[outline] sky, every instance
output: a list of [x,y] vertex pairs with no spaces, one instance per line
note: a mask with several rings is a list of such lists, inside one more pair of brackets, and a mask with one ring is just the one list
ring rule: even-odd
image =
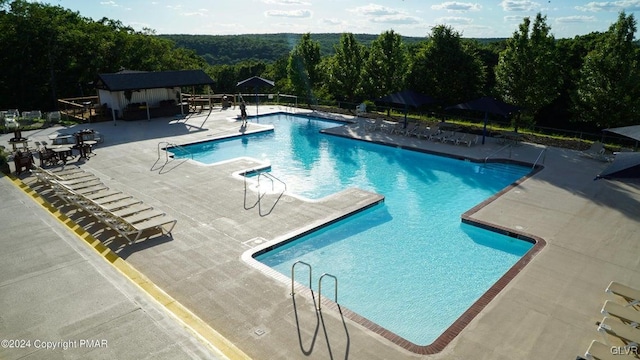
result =
[[537,12],[547,16],[547,22],[555,38],[569,38],[597,31],[606,31],[617,19],[621,11],[634,15],[637,21],[640,13],[640,0],[595,1],[577,0],[501,0],[449,1],[415,0],[195,0],[183,1],[136,0],[35,0],[75,11],[81,15],[96,20],[105,17],[119,21],[137,30],[151,28],[158,34],[196,34],[219,35],[278,33],[354,33],[379,34],[390,29],[404,36],[427,37],[435,25],[448,25],[461,34],[465,38],[506,38],[511,37],[524,17],[535,18]]

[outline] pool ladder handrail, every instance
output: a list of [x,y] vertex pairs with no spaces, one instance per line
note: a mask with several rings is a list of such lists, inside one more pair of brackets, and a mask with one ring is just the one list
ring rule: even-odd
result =
[[[275,181],[277,181],[284,185],[284,189],[280,195],[281,196],[287,191],[287,187],[286,183],[278,178],[267,172],[267,168],[263,168],[257,169],[253,168],[248,170],[243,173],[244,193],[244,209],[248,210],[258,205],[259,213],[262,217],[261,201],[262,197],[267,193],[261,194],[260,177],[263,176],[270,180],[272,185],[272,192],[275,188]],[[258,186],[258,200],[252,206],[247,206],[247,180],[248,174],[254,174],[258,172],[257,188]]]
[[191,159],[193,159],[193,154],[185,148],[177,144],[166,141],[162,141],[157,144],[157,151],[158,157],[157,161],[160,160],[160,156],[161,145],[164,145],[165,155],[165,165],[168,163],[169,159],[169,151],[166,149],[169,147],[173,147],[181,150],[190,155]]
[[[331,274],[327,273],[323,273],[319,278],[318,283],[318,301],[317,310],[320,311],[321,310],[322,296],[322,281],[325,276],[330,277],[334,279],[334,301],[337,305],[338,291],[338,278]],[[310,264],[300,260],[298,260],[292,264],[291,269],[291,291],[290,295],[293,296],[295,295],[295,269],[296,265],[300,264],[304,265],[309,268],[309,288],[313,293],[312,286],[312,267]]]
[[[511,148],[512,145],[510,144],[506,144],[508,145],[505,145],[496,151],[495,151],[486,157],[485,156],[484,163],[486,164],[488,160],[488,159],[497,154],[503,150],[507,148]],[[511,158],[511,150],[509,153],[509,158]]]
[[542,164],[544,164],[546,159],[546,152],[548,148],[549,147],[545,147],[539,154],[534,163],[532,167],[532,170],[534,170],[537,164],[541,157],[542,157]]

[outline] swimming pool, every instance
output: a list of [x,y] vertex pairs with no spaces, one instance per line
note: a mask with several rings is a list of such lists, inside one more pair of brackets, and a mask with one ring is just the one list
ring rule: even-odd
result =
[[[314,276],[312,286],[317,286],[317,277],[326,271],[339,279],[339,303],[351,310],[415,344],[428,346],[437,338],[525,254],[533,244],[460,222],[460,215],[528,173],[531,169],[519,166],[485,166],[481,164],[323,134],[318,131],[340,124],[313,118],[278,114],[258,118],[259,123],[274,124],[274,131],[237,138],[184,146],[197,161],[213,163],[244,156],[256,158],[271,164],[271,172],[286,183],[289,191],[308,198],[318,199],[353,186],[385,195],[385,202],[268,251],[257,255],[255,259],[290,277],[293,262],[301,260],[312,265]],[[323,294],[333,294],[332,283],[328,282],[323,285]]]

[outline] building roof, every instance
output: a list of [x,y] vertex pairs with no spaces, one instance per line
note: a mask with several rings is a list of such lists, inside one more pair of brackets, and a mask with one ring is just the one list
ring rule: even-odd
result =
[[124,71],[116,73],[99,74],[96,84],[96,88],[112,91],[137,90],[147,89],[180,87],[187,86],[210,85],[214,85],[214,80],[201,70],[181,70],[177,71],[145,72]]

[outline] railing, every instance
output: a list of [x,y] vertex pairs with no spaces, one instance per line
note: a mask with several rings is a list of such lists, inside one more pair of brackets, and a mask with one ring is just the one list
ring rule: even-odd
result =
[[312,274],[312,269],[311,265],[303,261],[297,261],[292,265],[291,270],[291,295],[294,296],[295,294],[294,288],[295,280],[295,267],[297,264],[301,264],[306,265],[309,269],[309,287],[311,290]]
[[161,145],[164,145],[165,155],[165,161],[164,165],[168,164],[169,158],[169,153],[167,149],[169,147],[177,148],[178,149],[190,155],[191,159],[193,159],[193,154],[189,151],[183,147],[174,143],[171,143],[166,141],[162,141],[157,144],[157,151],[158,157],[156,161],[160,161],[161,152],[160,154],[161,149]]
[[541,157],[542,157],[542,163],[544,164],[546,158],[546,154],[547,148],[546,146],[540,153],[536,159],[532,167],[532,170],[535,169],[536,166]]
[[[511,144],[506,144],[508,145],[505,145],[496,151],[487,156],[484,160],[484,164],[485,163],[489,160],[488,159],[497,154],[503,150],[511,147]],[[511,153],[510,151],[509,158],[511,158]]]
[[[261,206],[261,199],[267,194],[260,191],[262,187],[260,181],[261,177],[265,177],[271,181],[271,191],[275,191],[275,181],[276,181],[282,184],[284,189],[282,191],[279,195],[278,200],[287,190],[287,186],[285,182],[281,180],[267,172],[268,171],[264,168],[260,169],[254,169],[246,171],[243,175],[244,177],[244,209],[248,210],[258,205],[259,213],[262,217],[263,216],[270,213],[273,207],[267,213],[263,214]],[[258,175],[257,185],[258,191],[258,198],[256,202],[250,206],[247,205],[247,189],[248,191],[247,180],[248,174],[255,174],[256,172]]]
[[334,279],[334,288],[335,292],[334,297],[334,302],[337,303],[338,291],[338,280],[336,276],[327,273],[323,273],[320,277],[318,283],[318,291],[319,295],[318,302],[318,310],[321,310],[322,296],[322,279],[326,276],[328,276]]

